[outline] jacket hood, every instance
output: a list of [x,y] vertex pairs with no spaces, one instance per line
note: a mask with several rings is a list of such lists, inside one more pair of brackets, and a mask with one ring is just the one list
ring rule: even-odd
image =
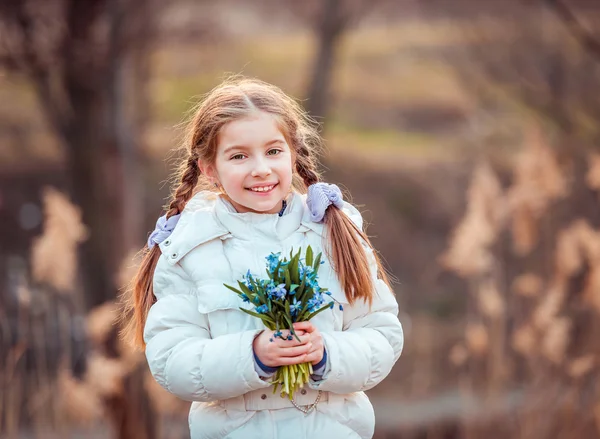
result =
[[[175,264],[190,251],[197,246],[217,238],[226,239],[232,236],[242,240],[263,239],[283,240],[295,232],[300,231],[312,230],[321,236],[325,235],[324,224],[313,222],[310,218],[310,213],[306,204],[306,195],[293,192],[287,197],[288,205],[284,213],[281,217],[277,214],[264,214],[251,212],[239,213],[235,210],[231,203],[221,196],[209,191],[201,191],[194,195],[186,205],[174,230],[168,238],[159,245],[162,252],[168,256],[168,263]],[[345,201],[343,210],[358,227],[362,229],[362,217],[356,208]]]

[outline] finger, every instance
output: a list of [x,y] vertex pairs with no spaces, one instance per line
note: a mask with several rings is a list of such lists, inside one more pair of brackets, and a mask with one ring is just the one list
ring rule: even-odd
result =
[[316,329],[312,323],[307,321],[305,322],[297,322],[293,324],[294,330],[303,330],[307,332],[312,332]]
[[306,353],[305,355],[301,355],[293,357],[282,357],[279,362],[280,365],[289,365],[306,363],[308,362]]
[[302,345],[304,345],[310,341],[311,337],[308,333],[307,335],[299,336],[300,342],[295,336],[290,340],[283,340],[277,337],[273,338],[274,346],[281,348],[292,347]]
[[[291,330],[285,329],[280,330],[282,337],[286,338],[290,335],[294,336],[295,335],[301,336],[307,334],[307,331],[301,329],[299,330],[293,329]],[[271,336],[275,336],[273,335],[278,331],[274,330],[269,330],[271,331],[267,331]]]
[[295,357],[305,355],[309,353],[313,348],[312,344],[307,344],[299,346],[283,348],[278,351],[278,355],[281,357]]
[[320,349],[316,349],[313,347],[309,352],[303,355],[299,355],[291,357],[284,357],[280,358],[278,362],[282,365],[296,364],[309,363],[313,363],[315,364],[323,358],[322,353],[320,353]]

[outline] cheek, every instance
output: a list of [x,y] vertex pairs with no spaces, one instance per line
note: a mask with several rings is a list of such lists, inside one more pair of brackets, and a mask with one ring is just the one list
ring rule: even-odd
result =
[[293,171],[293,165],[291,157],[289,157],[289,158],[278,163],[277,169],[278,173],[282,179],[290,180],[291,182]]
[[221,179],[224,186],[228,186],[230,184],[236,184],[242,177],[241,167],[237,166],[228,166],[226,165],[221,167],[219,171],[219,175]]

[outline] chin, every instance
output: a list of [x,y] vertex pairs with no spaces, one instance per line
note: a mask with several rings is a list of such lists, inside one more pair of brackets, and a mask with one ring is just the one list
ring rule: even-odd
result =
[[270,212],[271,211],[278,207],[278,205],[279,201],[274,203],[267,203],[269,204],[263,203],[254,203],[254,205],[248,207],[257,212],[264,213]]
[[258,202],[255,200],[249,200],[247,204],[244,204],[244,206],[254,211],[262,213],[266,213],[278,208],[282,198],[277,197],[273,197],[273,199],[265,200]]

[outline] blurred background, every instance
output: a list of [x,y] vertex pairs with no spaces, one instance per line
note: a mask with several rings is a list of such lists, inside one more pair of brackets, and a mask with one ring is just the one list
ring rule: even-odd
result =
[[596,0],[221,0],[1,0],[0,17],[0,436],[8,438],[188,438],[187,404],[162,391],[150,376],[143,355],[119,341],[115,322],[118,293],[130,279],[137,263],[136,252],[143,246],[169,194],[169,180],[187,116],[199,97],[233,72],[272,82],[302,101],[307,110],[322,123],[327,146],[321,157],[326,181],[340,183],[371,224],[367,231],[392,273],[406,333],[405,351],[387,380],[368,392],[376,410],[376,439],[527,438],[600,438],[600,203],[600,3]]

